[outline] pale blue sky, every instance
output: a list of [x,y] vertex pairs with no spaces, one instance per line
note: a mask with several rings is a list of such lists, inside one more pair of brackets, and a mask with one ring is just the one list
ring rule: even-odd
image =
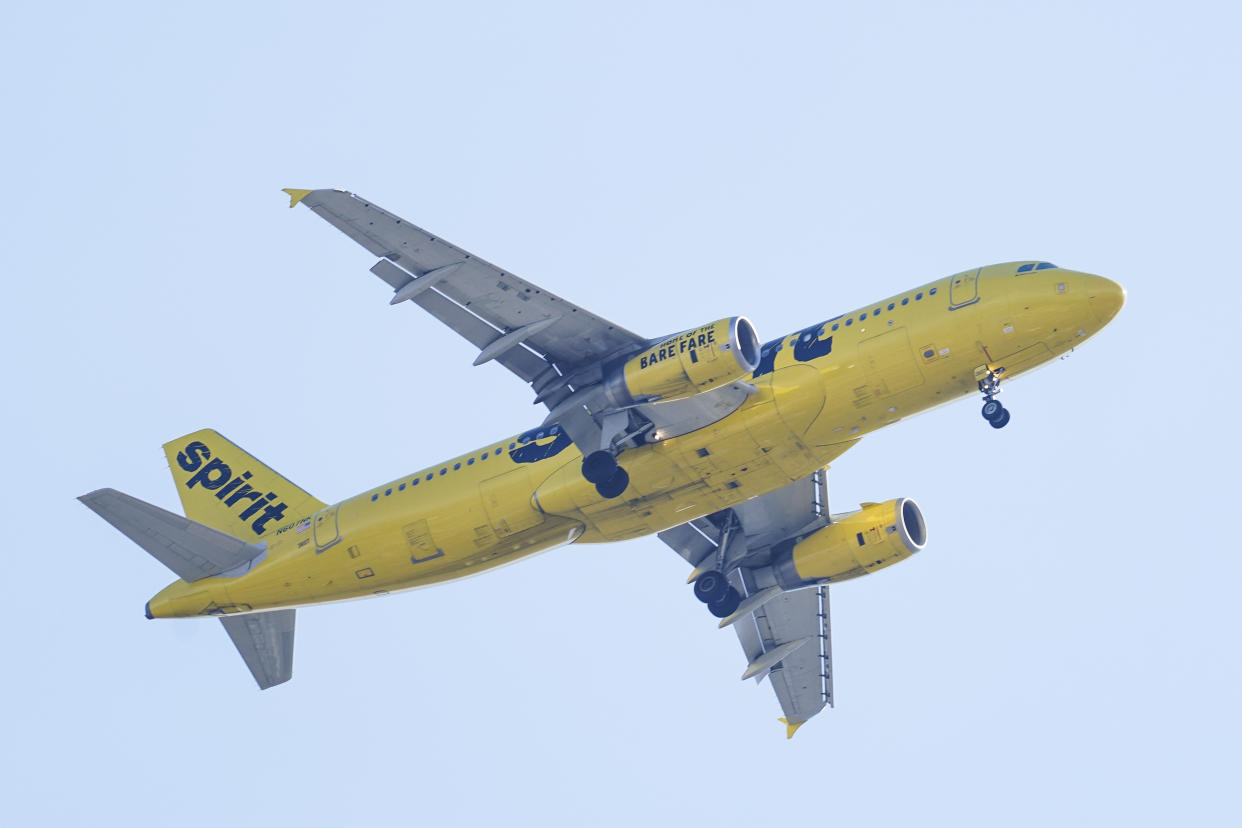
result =
[[[10,9],[0,37],[7,186],[0,248],[8,396],[3,491],[8,547],[0,819],[5,824],[371,824],[680,825],[1227,825],[1237,821],[1240,762],[1235,361],[1240,172],[1238,5],[1231,3],[882,3],[848,4],[219,4],[182,10],[161,2]],[[345,187],[569,299],[650,337],[743,312],[765,339],[966,267],[1032,257],[1113,277],[1130,291],[1126,310],[1095,341],[1006,390],[1012,425],[993,432],[965,400],[870,437],[833,465],[832,507],[910,495],[924,508],[931,542],[913,561],[833,590],[837,703],[786,743],[770,688],[738,681],[745,659],[684,586],[686,565],[656,539],[561,549],[486,576],[424,591],[300,611],[293,682],[261,694],[217,622],[146,622],[141,607],[171,575],[72,498],[103,485],[176,509],[161,443],[212,426],[323,499],[332,501],[539,421],[528,390],[412,307],[390,308],[367,253],[304,210],[288,211],[281,187]]]

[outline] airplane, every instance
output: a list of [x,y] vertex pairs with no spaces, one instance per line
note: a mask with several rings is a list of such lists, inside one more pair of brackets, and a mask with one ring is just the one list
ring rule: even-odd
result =
[[998,398],[1002,383],[1063,355],[1108,325],[1124,304],[1125,289],[1107,278],[1032,260],[978,267],[927,283],[762,343],[750,320],[736,315],[654,339],[638,335],[503,270],[347,191],[288,189],[290,208],[302,204],[379,258],[369,270],[392,289],[390,304],[416,304],[478,348],[475,366],[495,361],[527,383],[548,413],[539,425],[331,504],[318,500],[213,430],[199,430],[164,445],[185,517],[105,487],[78,499],[179,576],[146,604],[146,618],[218,617],[262,690],[291,679],[296,607],[422,587],[475,574],[557,546],[625,540],[655,534],[689,563],[694,596],[739,639],[747,664],[741,678],[768,679],[782,709],[787,737],[834,700],[828,588],[906,560],[927,545],[925,516],[910,497],[863,503],[854,512],[829,513],[828,465],[866,435],[938,405],[981,393],[983,420],[994,429],[1006,427],[1011,415]]

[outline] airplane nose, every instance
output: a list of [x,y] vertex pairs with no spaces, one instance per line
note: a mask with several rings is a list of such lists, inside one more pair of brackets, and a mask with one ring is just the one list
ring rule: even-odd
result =
[[1124,304],[1126,297],[1125,289],[1119,284],[1109,279],[1098,276],[1090,275],[1085,278],[1090,307],[1102,326],[1106,325],[1115,317]]

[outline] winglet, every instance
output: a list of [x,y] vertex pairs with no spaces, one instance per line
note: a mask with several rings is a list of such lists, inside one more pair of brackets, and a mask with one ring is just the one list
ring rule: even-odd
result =
[[806,721],[790,724],[786,718],[780,718],[777,720],[786,725],[787,739],[792,739],[794,734]]
[[290,208],[294,207],[308,195],[314,191],[307,189],[297,189],[285,188],[281,190],[290,195]]

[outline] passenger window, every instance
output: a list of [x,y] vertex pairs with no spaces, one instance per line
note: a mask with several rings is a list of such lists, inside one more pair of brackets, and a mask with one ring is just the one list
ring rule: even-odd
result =
[[909,301],[908,297],[901,299],[901,305],[905,306],[906,305],[907,305]]
[[378,494],[373,494],[371,500],[373,502],[377,501],[378,497]]
[[433,479],[434,475],[433,473],[429,473],[428,475],[427,473],[425,480],[430,481]]
[[872,317],[877,316],[881,313],[881,308],[877,308],[872,311]]
[[461,465],[460,461],[454,465],[453,470],[460,470],[461,466]]
[[418,485],[421,479],[416,477],[411,481],[411,485],[414,486]]
[[406,485],[403,481],[403,483],[399,485],[398,490],[399,491],[404,491],[406,487]]
[[923,294],[921,292],[916,294],[915,299],[917,301],[921,300],[923,298]]
[[392,488],[388,488],[385,492],[385,496],[390,496],[392,492]]
[[473,465],[474,461],[476,460],[472,457],[467,460],[467,465]]
[[891,311],[895,308],[895,303],[889,303],[887,306],[887,310]]
[[442,468],[439,472],[440,475],[443,476],[447,473],[447,468]]
[[935,295],[937,292],[938,288],[933,288],[929,290],[929,295]]
[[847,327],[851,325],[852,325],[853,320],[854,319],[850,318],[846,320],[845,324]]
[[839,323],[834,323],[832,326],[831,330],[836,332],[839,328]]

